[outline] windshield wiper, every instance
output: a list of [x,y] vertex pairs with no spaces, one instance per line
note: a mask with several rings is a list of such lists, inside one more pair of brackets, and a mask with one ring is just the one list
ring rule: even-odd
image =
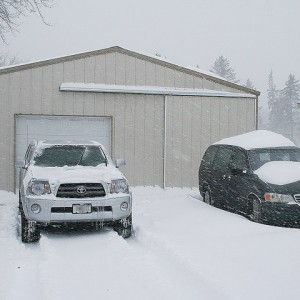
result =
[[81,162],[83,157],[86,150],[86,148],[84,148],[82,153],[76,165],[80,165]]

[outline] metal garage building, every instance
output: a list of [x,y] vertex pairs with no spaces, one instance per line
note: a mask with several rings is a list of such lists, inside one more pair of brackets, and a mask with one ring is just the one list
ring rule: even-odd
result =
[[257,105],[259,92],[244,87],[201,72],[176,65],[157,58],[148,56],[117,47],[106,49],[0,69],[0,189],[14,191],[17,171],[14,164],[24,155],[28,143],[33,139],[90,139],[102,142],[114,158],[125,157],[127,164],[122,170],[129,180],[132,186],[143,185],[176,186],[197,186],[197,173],[200,160],[207,146],[222,138],[254,130],[257,124]]

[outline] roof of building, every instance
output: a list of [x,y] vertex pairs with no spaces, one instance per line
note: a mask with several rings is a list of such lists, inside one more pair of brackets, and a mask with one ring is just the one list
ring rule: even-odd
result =
[[55,58],[48,59],[40,61],[26,63],[4,67],[0,67],[0,75],[40,67],[59,63],[81,59],[83,58],[96,56],[115,52],[123,54],[137,58],[173,69],[179,71],[192,75],[196,76],[230,87],[240,90],[244,92],[258,96],[260,95],[260,92],[235,83],[229,81],[217,75],[210,72],[201,70],[197,68],[191,68],[180,66],[158,56],[148,55],[132,51],[118,46],[108,48],[76,54]]

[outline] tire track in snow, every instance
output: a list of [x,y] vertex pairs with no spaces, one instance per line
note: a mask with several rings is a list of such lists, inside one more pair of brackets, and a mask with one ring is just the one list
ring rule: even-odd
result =
[[156,261],[157,266],[164,274],[164,278],[169,278],[171,283],[176,291],[176,295],[174,299],[183,299],[185,295],[189,295],[189,299],[200,299],[204,297],[206,300],[213,299],[230,299],[229,294],[216,284],[216,282],[212,279],[207,278],[207,274],[200,272],[186,259],[177,251],[175,246],[156,236],[149,231],[145,229],[136,228],[136,235],[134,239],[130,241],[130,245],[151,259]]
[[1,270],[5,276],[1,276],[0,293],[1,299],[14,300],[20,299],[24,300],[29,299],[43,299],[43,295],[40,283],[39,271],[40,253],[39,244],[23,244],[17,236],[16,221],[18,209],[17,202],[13,200],[1,206],[0,213],[0,233],[1,231],[0,243],[1,249],[9,250],[4,253],[0,252],[1,257],[0,262],[0,266]]
[[[113,231],[95,233],[67,236],[50,234],[41,241],[42,247],[45,247],[50,254],[43,262],[42,267],[41,276],[44,283],[44,289],[45,299],[83,299],[86,295],[88,287],[89,299],[115,299],[120,298],[125,299],[142,299],[146,300],[161,299],[181,299],[185,295],[178,296],[178,291],[174,290],[174,286],[173,282],[163,275],[165,271],[162,267],[157,259],[139,247],[132,247],[133,238],[129,240],[125,240],[120,237]],[[85,254],[81,250],[89,250],[88,257],[92,259],[84,261]]]

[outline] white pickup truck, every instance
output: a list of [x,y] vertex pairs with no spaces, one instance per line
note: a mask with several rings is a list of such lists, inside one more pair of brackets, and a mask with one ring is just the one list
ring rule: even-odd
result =
[[83,223],[89,223],[97,227],[110,226],[126,239],[132,235],[132,198],[127,181],[123,174],[119,171],[118,167],[126,162],[121,159],[116,161],[115,166],[103,146],[97,142],[82,142],[40,141],[30,143],[25,156],[25,160],[20,173],[18,229],[23,242],[35,242],[39,240],[41,228],[50,225],[55,225]]

